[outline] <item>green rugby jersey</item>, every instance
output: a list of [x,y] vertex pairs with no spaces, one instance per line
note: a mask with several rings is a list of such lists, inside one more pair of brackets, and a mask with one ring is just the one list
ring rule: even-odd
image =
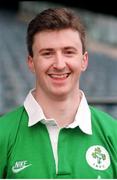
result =
[[28,116],[23,106],[22,106],[0,118],[0,178],[15,179],[19,178],[20,179],[42,179],[42,178],[46,179],[50,178],[54,179],[65,179],[69,178],[84,179],[95,179],[100,178],[109,179],[113,179],[117,178],[117,121],[112,119],[109,115],[94,108],[90,107],[92,120],[92,135],[88,135],[82,132],[78,126],[74,129],[68,129],[64,128],[60,130],[58,141],[58,171],[56,172],[55,162],[50,139],[46,126],[40,122],[31,127],[28,127]]

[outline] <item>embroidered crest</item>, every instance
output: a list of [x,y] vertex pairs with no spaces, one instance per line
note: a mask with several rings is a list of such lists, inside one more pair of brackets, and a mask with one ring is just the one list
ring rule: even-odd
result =
[[87,150],[86,155],[86,159],[89,165],[93,168],[99,170],[106,170],[110,165],[110,158],[109,154],[106,149],[102,146],[98,145],[94,145],[96,146],[92,146]]

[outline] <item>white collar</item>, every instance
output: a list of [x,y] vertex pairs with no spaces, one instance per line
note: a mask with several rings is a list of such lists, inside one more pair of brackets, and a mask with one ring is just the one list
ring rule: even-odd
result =
[[[66,128],[74,128],[78,126],[79,126],[79,127],[84,133],[88,134],[92,134],[91,121],[91,114],[87,101],[83,92],[84,91],[81,91],[82,95],[82,98],[78,109],[76,114],[74,122],[67,126]],[[34,97],[33,98],[32,91],[35,89],[31,89],[24,102],[24,106],[26,110],[29,117],[28,127],[32,126],[40,121],[44,120],[45,119],[46,121],[46,118],[41,107],[37,102]]]

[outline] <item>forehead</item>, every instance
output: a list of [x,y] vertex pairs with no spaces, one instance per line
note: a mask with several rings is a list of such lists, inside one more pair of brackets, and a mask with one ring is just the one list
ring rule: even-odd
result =
[[45,31],[44,31],[37,33],[34,37],[34,41],[33,46],[36,47],[45,48],[43,47],[47,48],[51,47],[53,48],[57,46],[82,46],[81,40],[79,35],[78,31],[77,31],[70,29],[62,29],[64,30],[49,31],[51,30]]

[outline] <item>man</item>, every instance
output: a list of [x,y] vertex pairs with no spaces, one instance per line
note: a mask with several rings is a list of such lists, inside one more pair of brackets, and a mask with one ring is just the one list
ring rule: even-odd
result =
[[92,107],[88,106],[84,93],[80,90],[79,83],[81,73],[87,69],[88,61],[88,53],[85,46],[85,30],[78,16],[70,10],[63,8],[56,8],[54,9],[47,9],[36,16],[29,24],[27,34],[28,56],[27,63],[29,68],[35,75],[35,88],[29,92],[24,102],[24,105],[5,115],[0,120],[0,178],[10,178],[14,179],[19,178],[31,179],[38,178],[60,178],[75,178],[79,179],[88,178],[92,179],[97,178],[117,178],[117,147],[116,143],[117,135],[117,122],[108,115]]

